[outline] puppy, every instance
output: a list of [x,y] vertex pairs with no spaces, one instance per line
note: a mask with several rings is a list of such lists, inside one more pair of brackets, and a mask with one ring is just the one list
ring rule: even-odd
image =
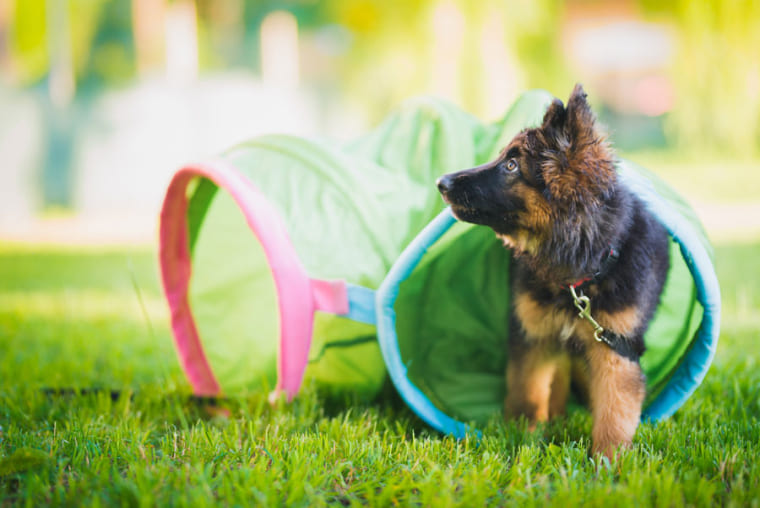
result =
[[646,388],[639,360],[644,350],[643,336],[658,304],[669,267],[669,240],[665,229],[617,178],[614,156],[604,137],[599,133],[584,90],[576,84],[566,106],[557,98],[549,105],[540,127],[527,129],[516,135],[496,160],[479,167],[445,175],[437,181],[439,191],[458,219],[492,228],[513,254],[511,273],[512,307],[508,348],[506,417],[526,416],[533,425],[564,413],[572,380],[579,382],[593,415],[592,452],[612,457],[619,446],[630,446],[639,421]]

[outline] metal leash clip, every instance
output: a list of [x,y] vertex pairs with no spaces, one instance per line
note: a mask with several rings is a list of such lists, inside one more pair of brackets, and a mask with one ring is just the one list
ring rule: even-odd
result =
[[583,291],[579,290],[580,295],[576,293],[574,286],[569,286],[569,287],[573,300],[575,306],[579,311],[578,317],[585,319],[594,327],[594,339],[599,342],[603,341],[602,336],[604,329],[595,321],[591,315],[591,306],[590,297],[583,295]]

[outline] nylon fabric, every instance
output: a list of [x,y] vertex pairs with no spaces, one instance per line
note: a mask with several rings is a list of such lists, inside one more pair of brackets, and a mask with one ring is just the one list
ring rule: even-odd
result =
[[[441,100],[426,98],[409,101],[366,136],[346,145],[285,136],[263,136],[232,148],[221,157],[265,195],[283,223],[309,278],[345,281],[349,300],[348,317],[317,312],[306,377],[311,382],[372,395],[380,390],[388,367],[403,397],[430,425],[462,436],[469,428],[460,422],[482,422],[500,413],[505,392],[504,379],[509,301],[509,254],[489,229],[455,222],[446,212],[433,182],[442,174],[481,164],[495,157],[511,137],[524,128],[539,124],[552,97],[544,91],[524,93],[500,121],[487,125]],[[191,306],[214,370],[226,392],[274,385],[272,377],[278,343],[277,298],[266,261],[252,234],[238,221],[225,193],[202,179],[189,194],[188,222],[192,243],[193,272]],[[670,384],[695,342],[716,314],[706,317],[697,297],[713,298],[714,286],[694,284],[697,271],[690,259],[696,245],[710,252],[709,244],[692,210],[673,190],[653,174],[623,160],[619,166],[621,177],[639,193],[656,193],[669,203],[668,213],[677,215],[671,248],[671,269],[661,303],[646,338],[647,350],[641,361],[648,378],[648,404],[656,402],[654,415],[668,413],[658,397],[681,401],[694,388],[677,378],[678,395],[669,396]],[[695,231],[686,248],[680,238],[686,229]]]

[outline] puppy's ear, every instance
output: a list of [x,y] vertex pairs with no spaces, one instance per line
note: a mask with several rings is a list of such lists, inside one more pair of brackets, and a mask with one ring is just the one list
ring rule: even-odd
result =
[[565,123],[566,111],[561,100],[555,98],[549,106],[544,116],[541,129],[547,130],[551,128],[560,129],[563,125]]
[[567,126],[569,134],[574,138],[580,140],[580,138],[594,136],[595,121],[595,117],[587,101],[587,95],[583,89],[582,85],[579,83],[575,85],[568,101],[567,112]]
[[543,178],[552,197],[558,202],[573,203],[585,207],[594,206],[607,196],[615,183],[615,168],[612,154],[603,136],[596,132],[595,117],[586,99],[586,94],[579,83],[573,90],[564,113],[565,118],[560,130],[550,130],[545,135],[548,146],[557,148],[545,152],[546,161],[543,165]]

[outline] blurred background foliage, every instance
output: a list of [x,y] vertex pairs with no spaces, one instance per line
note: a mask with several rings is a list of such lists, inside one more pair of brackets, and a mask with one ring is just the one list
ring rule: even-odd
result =
[[757,155],[760,144],[760,41],[760,2],[749,0],[719,1],[721,0],[660,2],[653,0],[642,0],[643,11],[648,18],[672,24],[676,34],[677,50],[669,77],[674,82],[675,102],[668,116],[668,138],[686,148],[699,151],[709,149],[725,154]]
[[[245,76],[251,92],[264,100],[276,90],[296,90],[282,101],[307,105],[312,117],[291,117],[294,132],[324,134],[348,138],[373,125],[409,96],[430,93],[443,96],[485,120],[496,120],[523,89],[543,88],[564,99],[576,81],[584,82],[594,105],[622,152],[657,150],[683,160],[707,157],[755,161],[760,154],[760,2],[752,0],[659,2],[654,0],[569,1],[466,0],[4,0],[0,5],[0,90],[16,104],[29,96],[42,112],[40,151],[48,155],[36,159],[31,170],[44,194],[33,209],[51,205],[76,206],[78,191],[74,180],[88,178],[79,166],[82,151],[79,147],[94,113],[113,91],[143,90],[143,83],[166,83],[175,97],[178,84],[187,88],[217,76]],[[266,130],[267,116],[288,117],[274,109],[261,114],[262,131]],[[217,96],[229,95],[230,85],[216,80]],[[0,135],[12,132],[0,118]],[[274,127],[288,131],[290,124],[279,123]],[[248,136],[259,132],[250,128],[243,133]]]

